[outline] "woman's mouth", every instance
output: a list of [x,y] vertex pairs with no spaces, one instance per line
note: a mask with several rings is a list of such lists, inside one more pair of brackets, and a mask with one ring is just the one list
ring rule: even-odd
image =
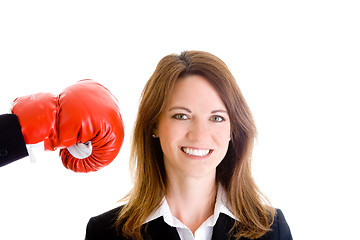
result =
[[213,150],[209,149],[200,149],[185,147],[181,147],[181,150],[185,153],[191,156],[192,156],[202,157],[207,155]]

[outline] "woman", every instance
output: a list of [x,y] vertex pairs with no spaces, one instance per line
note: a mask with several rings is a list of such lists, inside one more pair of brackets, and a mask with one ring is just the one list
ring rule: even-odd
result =
[[133,135],[131,164],[134,175],[134,187],[125,199],[129,202],[125,205],[90,219],[87,228],[86,239],[251,239],[292,239],[289,228],[281,211],[264,204],[265,200],[251,177],[250,163],[256,128],[250,111],[234,78],[223,61],[210,53],[198,51],[187,51],[177,55],[168,55],[162,59],[144,88]]

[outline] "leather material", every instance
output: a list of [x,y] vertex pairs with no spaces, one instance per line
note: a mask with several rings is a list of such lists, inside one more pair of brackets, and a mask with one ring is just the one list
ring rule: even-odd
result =
[[[50,93],[40,93],[22,97],[15,99],[13,105],[12,112],[18,116],[26,144],[35,144],[44,140],[44,149],[53,151],[60,148],[60,155],[64,166],[76,172],[85,172],[96,171],[112,162],[115,158],[120,150],[124,137],[124,130],[123,123],[119,108],[116,100],[109,90],[100,84],[90,79],[82,80],[67,88],[60,94],[56,96]],[[66,149],[79,143],[86,143],[91,141],[92,149],[91,154],[85,158],[76,158]]]

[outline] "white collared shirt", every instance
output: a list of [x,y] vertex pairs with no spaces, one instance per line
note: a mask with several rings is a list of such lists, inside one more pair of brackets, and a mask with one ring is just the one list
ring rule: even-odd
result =
[[165,222],[170,226],[176,228],[181,240],[211,240],[213,228],[220,214],[223,213],[236,220],[236,217],[232,214],[230,205],[227,198],[226,194],[222,186],[219,183],[217,194],[216,201],[214,209],[214,214],[207,219],[195,232],[193,235],[190,229],[186,226],[171,213],[170,209],[165,197],[163,199],[161,203],[159,208],[150,215],[145,222],[146,223],[160,217],[163,217]]

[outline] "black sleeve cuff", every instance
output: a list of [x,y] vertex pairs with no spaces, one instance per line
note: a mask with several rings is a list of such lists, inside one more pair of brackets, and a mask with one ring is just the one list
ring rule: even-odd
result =
[[21,131],[21,127],[19,122],[17,116],[13,114],[4,114],[0,116],[0,167],[6,165],[24,157],[28,156],[27,148]]

